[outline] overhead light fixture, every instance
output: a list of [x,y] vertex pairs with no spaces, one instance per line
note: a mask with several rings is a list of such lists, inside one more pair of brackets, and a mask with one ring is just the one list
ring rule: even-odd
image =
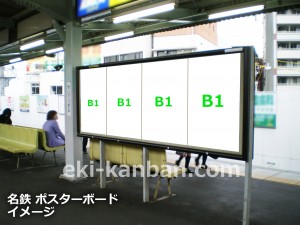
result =
[[46,54],[51,54],[60,52],[64,50],[63,47],[58,47],[60,48],[51,49],[46,51]]
[[104,37],[105,41],[109,41],[123,38],[133,36],[134,34],[134,32],[132,31],[128,32],[127,32],[114,35],[105,37],[105,39]]
[[191,21],[185,20],[172,20],[168,22],[172,23],[176,23],[183,24],[191,23]]
[[255,6],[243,8],[227,11],[219,13],[217,13],[209,15],[208,19],[211,20],[215,19],[228,17],[230,16],[246,14],[248,13],[260,11],[264,9],[264,5],[258,5],[256,6]]
[[32,41],[32,39],[36,39],[40,36],[44,35],[44,32],[40,32],[35,34],[34,34],[21,39],[20,41],[23,42],[25,42],[31,39]]
[[14,59],[9,60],[9,63],[14,63],[22,61],[23,60],[19,57]]
[[34,42],[33,42],[20,46],[20,50],[24,51],[25,50],[31,49],[36,47],[41,46],[45,44],[45,41],[42,39]]
[[120,23],[130,21],[141,18],[157,14],[170,11],[175,9],[175,3],[169,3],[167,4],[166,4],[150,8],[135,12],[131,13],[116,17],[113,20],[114,23]]

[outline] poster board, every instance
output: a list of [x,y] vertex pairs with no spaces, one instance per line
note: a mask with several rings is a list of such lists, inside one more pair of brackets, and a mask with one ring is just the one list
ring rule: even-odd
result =
[[195,53],[127,62],[104,64],[91,67],[77,67],[77,80],[78,132],[80,136],[96,137],[103,139],[174,149],[193,152],[207,152],[225,157],[246,160],[247,142],[249,131],[249,115],[254,112],[249,112],[250,95],[254,77],[251,73],[251,69],[254,58],[249,58],[253,49],[249,47]]
[[37,112],[40,113],[47,113],[49,110],[49,97],[45,95],[38,95],[37,98]]
[[276,128],[276,93],[274,92],[256,92],[255,95],[255,100],[254,107],[255,105],[254,118],[254,125],[255,127],[264,128]]
[[28,112],[30,111],[30,107],[29,96],[27,95],[25,96],[20,96],[19,99],[19,104],[20,112]]

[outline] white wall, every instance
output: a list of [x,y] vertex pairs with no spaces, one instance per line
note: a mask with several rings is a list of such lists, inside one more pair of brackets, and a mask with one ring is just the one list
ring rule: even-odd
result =
[[[64,72],[46,72],[40,74],[40,95],[50,95],[50,87],[53,86],[64,86]],[[63,94],[64,92],[64,87],[63,89]]]
[[254,155],[254,165],[271,168],[294,171],[300,172],[300,86],[278,86],[277,91],[277,125],[276,129],[255,128]]
[[139,52],[143,52],[143,58],[146,58],[151,57],[152,43],[152,39],[151,35],[146,35],[144,36],[126,39],[118,41],[115,41],[107,43],[101,45],[101,54],[102,60],[100,61],[104,62],[104,57],[132,53]]
[[[65,107],[60,103],[59,99],[62,96],[54,95],[50,95],[50,86],[63,86],[64,82],[64,72],[46,72],[39,75],[25,75],[19,72],[17,78],[11,80],[8,87],[6,87],[5,92],[5,96],[0,96],[0,113],[4,109],[6,104],[5,102],[6,96],[13,97],[14,103],[14,110],[12,113],[12,117],[13,125],[27,126],[30,127],[41,128],[46,120],[46,113],[37,113],[37,95],[31,95],[31,83],[40,83],[40,95],[45,95],[49,97],[49,110],[55,110],[59,112],[59,113],[63,110],[60,108]],[[30,112],[21,112],[19,105],[19,97],[27,95],[29,96],[30,104]],[[64,114],[59,114],[59,118],[58,122],[62,131],[65,132],[65,121]]]
[[193,49],[196,51],[198,51],[211,50],[216,48],[216,46],[210,42],[198,35],[179,35],[177,36],[170,36],[158,37],[154,37],[154,47],[155,51],[164,50],[170,50],[175,49],[173,50],[180,49]]
[[[42,128],[44,123],[46,120],[46,113],[38,113],[37,110],[37,96],[29,96],[30,106],[29,112],[22,112],[20,111],[19,102],[19,96],[13,96],[14,104],[14,109],[12,112],[12,116],[11,118],[14,126],[15,125],[25,126],[37,128]],[[58,107],[59,102],[58,97],[57,95],[51,95],[53,96],[49,96],[49,109],[59,111],[59,105]],[[58,122],[62,132],[65,132],[65,120],[64,115],[60,114],[59,113],[59,118]],[[5,96],[1,96],[0,99],[1,109],[0,111],[2,112],[5,106]]]

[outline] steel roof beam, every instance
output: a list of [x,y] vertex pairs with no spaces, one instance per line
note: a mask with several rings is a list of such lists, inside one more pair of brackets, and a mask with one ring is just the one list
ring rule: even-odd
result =
[[0,18],[0,27],[2,26],[8,28],[15,28],[15,23],[11,18],[1,17]]

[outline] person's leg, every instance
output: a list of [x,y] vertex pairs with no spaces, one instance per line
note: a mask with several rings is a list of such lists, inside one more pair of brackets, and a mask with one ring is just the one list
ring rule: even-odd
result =
[[181,161],[182,160],[184,156],[183,157],[183,153],[181,153],[180,155],[179,153],[179,158],[180,159],[176,160],[175,165],[179,166]]
[[200,165],[199,164],[200,157],[204,154],[200,153],[199,153],[195,160],[195,163],[196,167]]
[[63,139],[59,138],[57,138],[55,142],[56,142],[56,143],[55,147],[65,145],[65,141]]
[[189,168],[190,158],[191,160],[191,155],[189,152],[185,158],[185,164],[186,172],[188,173],[192,173],[192,172]]
[[207,167],[206,163],[208,155],[205,153],[204,155],[203,153],[202,162],[201,168],[206,169],[207,169]]
[[87,137],[83,137],[82,143],[82,147],[83,153],[87,153],[87,149],[86,146],[87,148],[88,138]]

